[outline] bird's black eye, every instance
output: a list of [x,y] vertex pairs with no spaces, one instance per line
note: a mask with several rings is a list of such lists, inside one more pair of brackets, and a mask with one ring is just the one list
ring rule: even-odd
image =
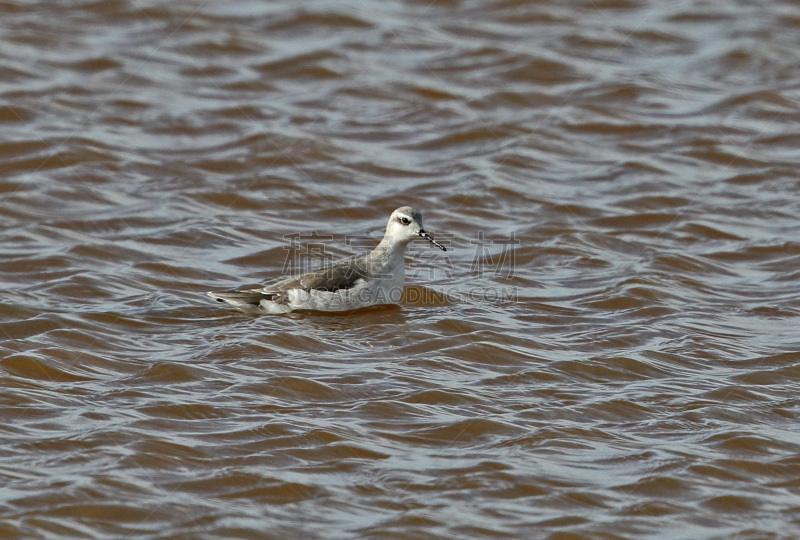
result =
[[406,217],[401,217],[400,220],[402,224],[407,225],[410,223],[410,219]]

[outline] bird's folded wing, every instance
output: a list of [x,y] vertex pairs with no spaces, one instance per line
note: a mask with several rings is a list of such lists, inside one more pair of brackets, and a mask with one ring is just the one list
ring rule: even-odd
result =
[[287,279],[260,289],[265,293],[282,293],[291,289],[298,289],[307,291],[316,290],[333,292],[342,289],[352,288],[358,280],[368,275],[365,262],[360,259],[351,259],[293,278]]
[[338,290],[352,288],[362,278],[368,275],[365,264],[363,259],[350,259],[297,277],[284,280],[265,287],[208,292],[209,296],[219,301],[237,304],[246,304],[258,306],[262,300],[272,301],[278,303],[285,303],[289,300],[285,292],[295,289],[307,291],[313,290],[334,292]]

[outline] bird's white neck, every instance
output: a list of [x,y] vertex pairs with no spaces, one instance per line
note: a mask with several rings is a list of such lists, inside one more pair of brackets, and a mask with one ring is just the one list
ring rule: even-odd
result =
[[391,266],[402,265],[404,256],[408,241],[397,241],[392,237],[387,235],[382,240],[370,254],[369,257],[374,262],[382,261],[385,263],[380,266]]

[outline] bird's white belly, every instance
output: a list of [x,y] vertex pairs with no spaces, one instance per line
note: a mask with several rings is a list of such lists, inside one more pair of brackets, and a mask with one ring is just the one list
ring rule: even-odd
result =
[[260,303],[263,310],[269,313],[284,313],[295,310],[310,310],[334,312],[352,310],[375,305],[399,303],[402,297],[404,282],[404,274],[395,271],[390,277],[359,280],[353,288],[332,291],[293,289],[286,291],[288,302],[281,305],[274,302],[264,300]]

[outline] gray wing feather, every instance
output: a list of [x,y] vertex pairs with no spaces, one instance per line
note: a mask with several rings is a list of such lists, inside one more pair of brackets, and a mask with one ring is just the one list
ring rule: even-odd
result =
[[281,303],[288,301],[285,291],[292,289],[299,289],[307,291],[316,290],[334,292],[338,290],[352,288],[361,279],[369,275],[365,259],[361,258],[346,260],[294,278],[290,278],[261,288],[221,291],[208,293],[208,295],[223,303],[229,301],[258,306],[262,299]]
[[349,259],[294,278],[290,278],[262,288],[263,292],[280,293],[290,289],[317,290],[333,292],[342,289],[348,289],[353,287],[359,279],[366,277],[368,273],[365,261],[361,259]]

